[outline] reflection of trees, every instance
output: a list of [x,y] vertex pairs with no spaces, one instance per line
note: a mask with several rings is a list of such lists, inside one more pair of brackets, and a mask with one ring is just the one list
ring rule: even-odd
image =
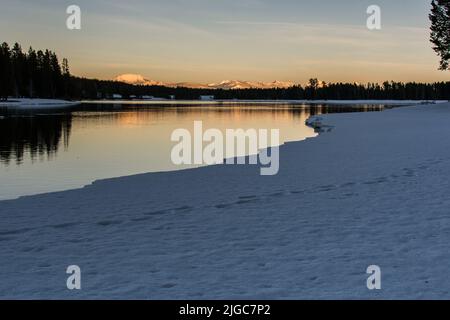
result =
[[11,160],[15,160],[19,165],[23,160],[27,152],[32,160],[38,157],[46,157],[51,158],[56,154],[62,141],[65,148],[68,147],[71,128],[71,114],[41,115],[26,115],[21,114],[12,116],[8,115],[4,118],[0,118],[0,163],[9,164]]
[[4,113],[0,110],[0,163],[9,164],[12,160],[20,164],[28,153],[32,160],[46,156],[50,158],[56,156],[59,147],[63,144],[67,149],[73,121],[80,121],[86,125],[115,123],[119,124],[135,124],[148,125],[161,121],[170,121],[175,117],[195,116],[199,121],[206,117],[219,118],[225,116],[230,119],[244,117],[265,115],[269,114],[274,123],[286,117],[302,121],[311,115],[334,113],[370,111],[380,111],[384,108],[376,105],[354,106],[343,106],[321,105],[314,106],[306,105],[278,104],[274,105],[260,104],[240,104],[207,105],[203,104],[199,105],[190,104],[185,106],[171,105],[127,105],[95,104],[83,105],[74,109],[67,113],[54,111],[52,114],[11,111]]
[[329,114],[334,113],[340,113],[363,112],[367,112],[382,111],[388,106],[376,105],[372,105],[366,104],[368,105],[356,105],[352,106],[336,105],[317,105],[313,107],[308,108],[310,116],[311,115]]
[[144,123],[150,120],[158,120],[175,116],[181,117],[194,114],[198,116],[200,121],[202,115],[206,116],[212,114],[225,115],[231,117],[245,115],[271,114],[274,118],[278,115],[283,116],[290,116],[294,118],[308,117],[311,115],[316,115],[332,113],[367,112],[372,111],[382,111],[385,106],[377,105],[356,105],[352,106],[338,105],[307,105],[285,103],[271,104],[259,104],[255,103],[249,104],[244,103],[204,104],[196,105],[192,103],[184,105],[180,104],[149,105],[129,104],[124,103],[115,105],[103,104],[97,104],[85,105],[83,111],[87,111],[83,116],[98,122],[121,121],[128,117]]

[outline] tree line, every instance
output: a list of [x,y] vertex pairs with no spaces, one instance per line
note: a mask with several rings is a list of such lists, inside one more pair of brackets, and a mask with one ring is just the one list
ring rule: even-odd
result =
[[196,89],[179,87],[175,88],[159,86],[138,86],[112,81],[103,81],[71,77],[70,96],[75,99],[109,99],[115,94],[121,95],[124,99],[137,98],[145,96],[151,96],[170,99],[171,95],[177,99],[194,100],[203,95],[211,95],[218,99],[229,100],[234,99],[257,100],[341,100],[435,100],[450,100],[450,82],[420,83],[385,82],[381,84],[373,83],[366,84],[348,83],[335,83],[315,85],[318,79],[311,79],[308,85],[303,87],[299,85],[288,88],[258,89],[234,89],[230,90],[220,89]]
[[288,88],[258,89],[235,89],[231,90],[217,89],[208,89],[176,88],[160,86],[139,86],[113,81],[108,81],[71,76],[67,59],[63,59],[61,64],[57,54],[49,50],[35,50],[31,48],[25,53],[17,42],[11,49],[7,43],[3,43],[0,48],[0,100],[12,97],[47,98],[58,98],[78,100],[83,99],[111,99],[116,93],[127,99],[135,97],[151,96],[163,98],[169,98],[173,96],[177,99],[195,100],[204,95],[211,95],[218,99],[244,99],[253,100],[266,99],[279,100],[286,99],[303,100],[322,99],[326,100],[381,99],[391,99],[400,100],[404,99],[417,100],[450,100],[450,82],[426,83],[408,82],[410,83],[392,82],[360,84],[356,83],[325,83],[312,78],[306,86],[299,85]]
[[24,52],[21,46],[16,42],[12,48],[6,43],[3,43],[0,48],[0,99],[7,99],[8,96],[17,97],[58,98],[69,97],[68,92],[70,73],[67,59],[63,59],[61,65],[56,53],[49,50],[44,51],[40,50],[37,51],[30,47],[28,52]]

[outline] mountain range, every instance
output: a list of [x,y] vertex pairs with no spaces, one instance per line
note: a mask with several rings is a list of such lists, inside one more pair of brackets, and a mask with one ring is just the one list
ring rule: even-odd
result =
[[243,89],[258,88],[262,89],[279,88],[287,88],[291,87],[295,85],[295,83],[287,81],[259,82],[255,82],[235,80],[227,80],[217,83],[204,84],[196,83],[185,82],[173,83],[169,83],[151,80],[147,79],[143,76],[138,74],[123,74],[116,77],[114,81],[122,82],[134,85],[164,86],[169,87],[182,87],[198,89],[223,89],[227,90],[234,89]]

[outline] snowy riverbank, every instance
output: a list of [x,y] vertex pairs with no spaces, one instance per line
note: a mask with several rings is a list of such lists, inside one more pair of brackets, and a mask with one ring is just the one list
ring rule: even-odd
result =
[[80,104],[80,102],[63,100],[53,99],[12,99],[5,101],[0,101],[0,107],[26,108],[57,108],[75,106]]
[[[0,202],[0,262],[0,298],[52,298],[235,299],[264,299],[403,298],[450,298],[450,279],[448,275],[450,260],[450,205],[448,172],[450,168],[450,108],[449,103],[426,106],[408,107],[372,113],[332,114],[320,117],[330,130],[315,138],[282,146],[280,150],[280,173],[276,176],[260,176],[258,166],[214,166],[177,172],[147,174],[100,181],[81,189]],[[82,291],[67,291],[65,269],[70,265],[79,265],[82,271]],[[366,267],[377,264],[382,269],[382,290],[373,292],[366,288]]]

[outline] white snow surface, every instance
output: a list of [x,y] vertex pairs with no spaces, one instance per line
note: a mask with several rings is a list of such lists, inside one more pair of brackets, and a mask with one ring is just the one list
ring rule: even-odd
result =
[[13,98],[7,101],[0,101],[0,107],[4,106],[7,107],[31,108],[46,108],[65,107],[74,106],[80,104],[80,102],[63,100],[53,99],[37,99],[21,98],[17,99]]
[[345,105],[357,105],[374,104],[397,105],[412,105],[410,106],[421,104],[432,104],[447,103],[447,100],[435,100],[431,101],[427,100],[301,100],[302,102],[310,104],[322,104]]
[[[332,130],[307,141],[290,143],[280,147],[280,173],[275,176],[260,176],[258,166],[214,166],[175,172],[155,173],[98,181],[81,189],[35,196],[0,202],[0,298],[129,299],[409,299],[450,299],[450,180],[450,104],[443,104],[401,108],[371,113],[331,114],[319,117]],[[69,291],[66,287],[66,267],[77,264],[82,269],[82,291]],[[382,272],[382,290],[370,292],[366,286],[368,265],[379,265]]]

